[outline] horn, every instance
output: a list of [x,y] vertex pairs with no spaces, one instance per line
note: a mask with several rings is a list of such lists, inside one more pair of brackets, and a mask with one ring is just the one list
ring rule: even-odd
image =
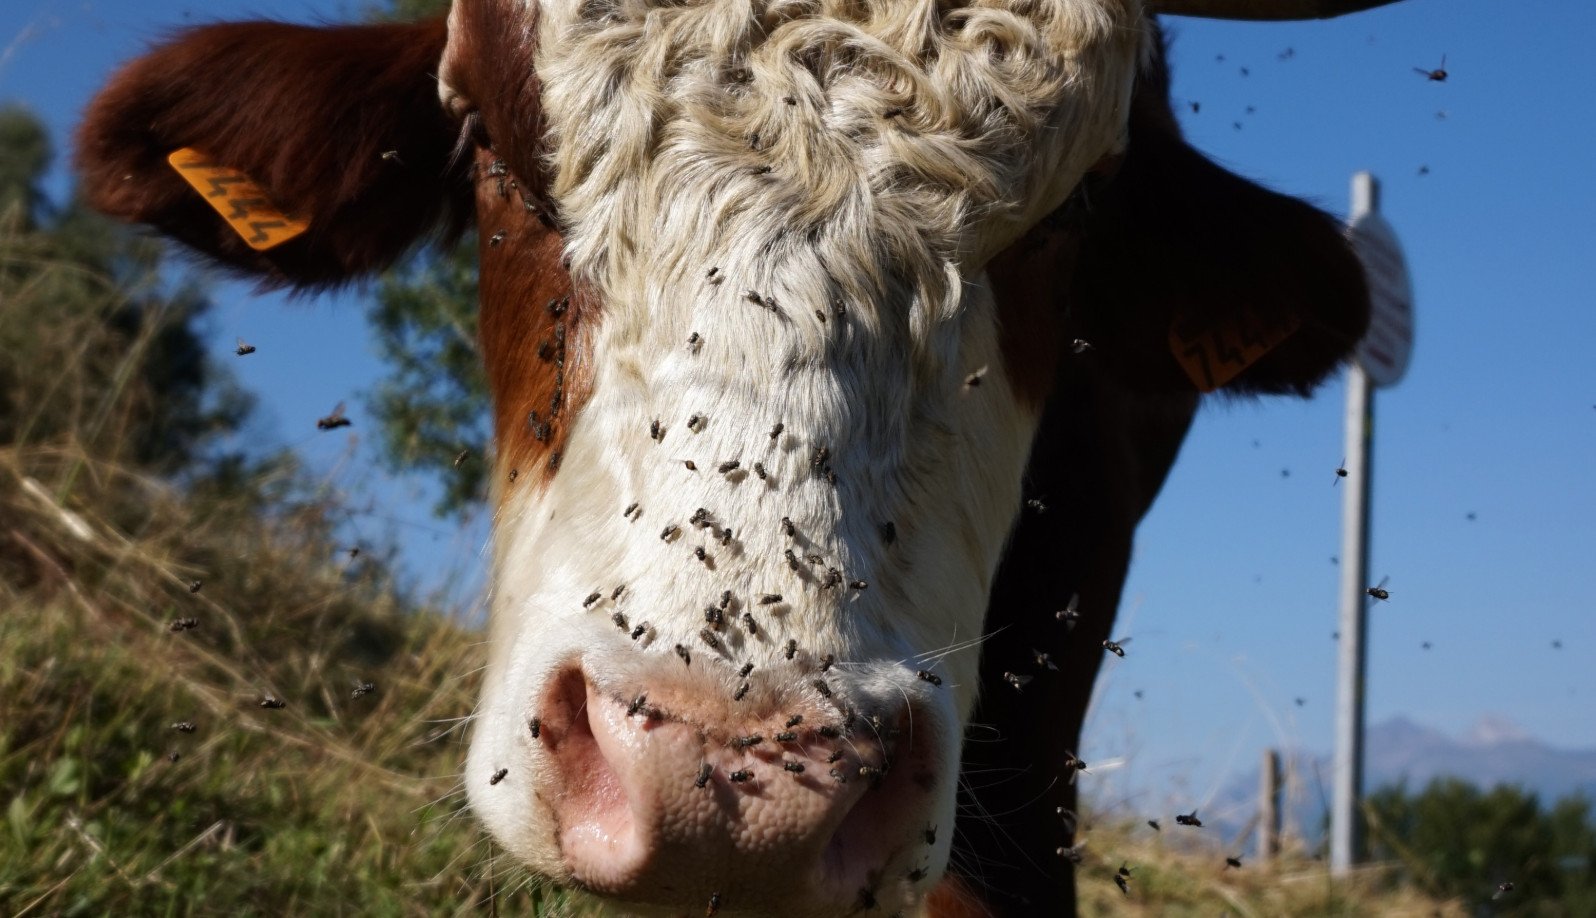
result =
[[1149,12],[1193,17],[1259,21],[1278,20],[1326,19],[1390,4],[1399,0],[1149,0],[1145,5]]

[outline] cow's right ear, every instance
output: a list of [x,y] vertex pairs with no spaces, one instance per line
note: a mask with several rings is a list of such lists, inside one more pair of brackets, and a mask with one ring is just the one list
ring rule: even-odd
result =
[[[459,129],[439,103],[436,73],[448,39],[442,19],[427,22],[315,28],[271,22],[224,23],[188,31],[121,69],[90,105],[77,136],[76,165],[87,204],[119,219],[146,224],[269,286],[328,287],[386,267],[424,238],[458,237],[471,219],[470,157],[454,156]],[[293,231],[271,223],[304,224],[304,231],[272,246]],[[185,163],[198,188],[173,165]]]

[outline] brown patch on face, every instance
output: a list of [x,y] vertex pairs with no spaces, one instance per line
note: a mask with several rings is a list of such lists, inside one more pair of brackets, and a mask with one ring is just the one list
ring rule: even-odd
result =
[[592,323],[598,312],[596,304],[575,287],[562,262],[563,237],[536,205],[535,191],[525,187],[494,152],[480,149],[475,157],[480,256],[479,287],[480,307],[479,332],[494,412],[497,453],[497,495],[501,500],[512,488],[544,485],[558,470],[573,420],[591,388],[591,364],[588,351]]
[[541,157],[544,126],[541,111],[541,83],[535,71],[538,14],[536,5],[523,6],[513,0],[454,0],[449,23],[448,43],[439,70],[458,97],[454,105],[456,116],[473,115],[478,118],[483,133],[514,174],[534,183],[538,190],[538,204],[546,208],[546,216],[553,215],[542,195],[545,167]]

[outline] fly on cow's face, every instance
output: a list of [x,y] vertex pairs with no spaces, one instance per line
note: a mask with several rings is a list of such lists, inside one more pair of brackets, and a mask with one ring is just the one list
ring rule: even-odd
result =
[[926,826],[926,828],[923,833],[925,844],[933,847],[936,843],[938,828],[936,825]]
[[508,768],[500,768],[492,774],[489,780],[489,785],[497,785],[508,775]]
[[833,764],[841,760],[845,754],[845,750],[838,749],[829,754],[825,760],[826,764]]
[[674,648],[675,653],[684,661],[684,664],[690,666],[691,662],[691,655],[689,649],[682,644],[678,643]]
[[823,696],[829,698],[833,695],[832,689],[826,681],[822,679],[816,679],[811,681],[811,685]]
[[1390,591],[1385,588],[1385,584],[1390,580],[1389,575],[1381,580],[1378,584],[1365,590],[1366,594],[1377,601],[1382,601],[1389,600],[1391,595]]
[[758,603],[760,605],[770,605],[782,602],[783,598],[781,594],[762,594]]
[[191,721],[176,722],[171,724],[171,729],[184,734],[191,734],[195,732],[197,728],[196,724]]
[[714,918],[718,914],[721,902],[721,895],[718,891],[710,895],[705,913],[705,918]]
[[752,468],[757,477],[761,480],[768,480],[768,474],[764,466],[761,462],[754,462]]
[[704,546],[697,546],[694,550],[694,555],[699,562],[707,562],[707,552]]
[[596,603],[602,598],[602,591],[594,591],[585,598],[582,604],[584,609],[589,608]]
[[797,651],[797,641],[794,639],[789,639],[786,644],[784,650],[785,659],[790,660],[794,659]]
[[785,428],[783,422],[776,422],[769,431],[769,438],[776,441],[783,432]]
[[740,769],[732,772],[728,775],[729,779],[735,783],[743,783],[751,779],[753,776],[752,770]]
[[286,703],[272,694],[265,694],[258,703],[258,706],[265,709],[281,709],[286,707]]
[[714,632],[707,628],[700,629],[699,636],[706,645],[713,649],[720,649],[721,645]]
[[717,465],[717,472],[721,474],[727,474],[736,471],[740,466],[739,460],[728,460]]
[[724,627],[724,613],[720,608],[713,606],[706,606],[704,610],[705,621],[718,630]]
[[629,622],[624,612],[616,611],[611,616],[611,621],[623,632],[627,631],[629,627]]
[[742,623],[749,634],[752,635],[757,633],[757,624],[751,613],[744,612],[741,618]]
[[351,699],[359,699],[376,691],[376,686],[373,682],[367,681],[356,681],[350,695]]
[[750,673],[754,670],[755,666],[752,662],[747,662],[739,669],[738,674],[740,678],[747,678]]
[[917,678],[921,680],[929,683],[935,686],[939,686],[943,683],[941,677],[935,674],[925,670],[919,670],[916,674]]
[[796,776],[804,773],[806,767],[802,763],[794,761],[787,761],[783,766],[785,771],[792,773]]
[[700,766],[694,780],[695,787],[702,789],[706,786],[713,772],[713,767],[708,762],[704,762]]
[[751,683],[747,682],[743,682],[734,693],[733,698],[734,701],[741,701],[748,693],[751,689]]
[[196,618],[188,617],[190,618],[179,618],[172,621],[169,626],[169,632],[176,633],[197,628],[198,622]]
[[654,419],[650,425],[650,438],[657,442],[663,441],[664,429],[659,419]]
[[531,738],[535,740],[540,738],[542,726],[541,718],[534,717],[528,720],[528,727]]
[[639,693],[629,704],[627,710],[627,716],[634,716],[646,706],[647,698],[646,693]]

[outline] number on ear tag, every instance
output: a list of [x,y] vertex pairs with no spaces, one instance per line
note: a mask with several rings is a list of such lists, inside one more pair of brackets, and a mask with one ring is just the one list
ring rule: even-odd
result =
[[223,218],[248,246],[257,251],[266,251],[300,236],[309,229],[309,222],[288,216],[270,201],[265,191],[247,175],[239,171],[216,163],[204,154],[191,148],[182,148],[170,154],[167,161]]
[[1293,334],[1302,324],[1301,315],[1283,314],[1265,317],[1249,310],[1224,321],[1192,321],[1180,316],[1171,324],[1169,342],[1173,356],[1199,390],[1206,393],[1222,387]]

